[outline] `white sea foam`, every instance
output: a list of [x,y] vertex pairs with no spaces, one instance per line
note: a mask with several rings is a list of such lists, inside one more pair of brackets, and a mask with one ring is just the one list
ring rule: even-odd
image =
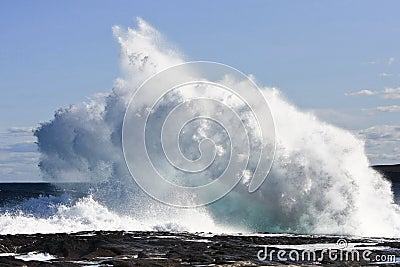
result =
[[29,252],[28,254],[17,255],[13,256],[17,259],[19,259],[25,261],[40,261],[44,262],[56,259],[56,257],[48,253]]
[[[96,230],[114,230],[137,231],[188,231],[193,232],[200,231],[223,232],[232,232],[235,230],[216,225],[207,213],[196,210],[189,210],[177,212],[171,212],[169,219],[160,220],[153,216],[145,218],[141,217],[140,221],[131,216],[123,215],[119,213],[111,211],[106,207],[97,201],[91,196],[80,198],[74,203],[61,203],[53,198],[49,198],[43,197],[37,200],[39,209],[37,213],[33,208],[29,212],[20,210],[6,212],[0,215],[0,234],[21,234],[44,233],[72,232]],[[47,205],[50,211],[44,216],[41,212],[46,198],[48,201]],[[30,202],[36,201],[31,199]]]

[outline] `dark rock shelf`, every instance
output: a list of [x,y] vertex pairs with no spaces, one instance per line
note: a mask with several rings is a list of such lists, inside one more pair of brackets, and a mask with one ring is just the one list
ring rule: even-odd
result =
[[[160,232],[114,232],[101,231],[67,234],[63,233],[57,234],[7,235],[0,236],[0,266],[121,266],[240,266],[279,265],[306,266],[312,265],[325,266],[361,266],[372,262],[349,260],[344,261],[332,260],[327,254],[317,261],[295,261],[278,259],[276,252],[273,257],[262,260],[258,259],[257,253],[267,245],[269,251],[273,249],[289,252],[295,250],[300,253],[308,246],[325,244],[339,251],[336,245],[337,240],[344,237],[332,236],[288,235],[221,235]],[[368,239],[345,237],[349,244],[356,244],[357,250],[361,252],[367,249],[371,252],[370,258],[374,258],[378,255],[392,255],[400,259],[400,239]],[[47,255],[48,259],[36,260],[32,258],[28,261],[20,258],[31,253]],[[317,255],[323,249],[316,246]],[[356,249],[349,246],[351,251]]]
[[400,183],[400,164],[396,164],[398,165],[380,165],[372,166],[372,168],[378,171],[384,175],[385,177],[393,182]]

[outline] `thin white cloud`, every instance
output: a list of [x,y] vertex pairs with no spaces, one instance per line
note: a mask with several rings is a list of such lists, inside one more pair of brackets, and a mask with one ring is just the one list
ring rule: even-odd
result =
[[11,152],[22,153],[37,152],[38,150],[37,146],[34,142],[28,141],[24,141],[26,142],[22,142],[11,144],[3,150]]
[[348,93],[345,93],[346,96],[367,96],[374,95],[377,93],[375,92],[367,89],[363,89],[355,92]]
[[381,91],[374,91],[366,89],[363,89],[355,92],[345,93],[345,96],[365,96],[378,95],[385,99],[400,99],[400,87],[395,87],[397,88],[392,87],[388,87]]
[[383,73],[379,73],[379,76],[382,77],[391,77],[394,75],[390,73],[381,72]]
[[32,135],[32,133],[34,129],[34,127],[12,127],[8,129],[7,128],[7,132],[13,134],[27,134]]
[[383,97],[383,98],[388,99],[400,99],[400,87],[396,87],[398,88],[385,88],[381,93]]
[[400,106],[396,105],[391,105],[389,106],[380,106],[376,107],[377,112],[378,111],[385,112],[400,112]]
[[371,60],[364,63],[362,64],[375,65],[389,65],[393,64],[396,60],[396,58],[392,56],[391,57],[378,59],[379,60]]
[[393,164],[400,163],[400,126],[392,125],[384,125],[380,126],[376,126],[366,129],[355,132],[359,137],[365,141],[365,146],[367,155],[370,160],[371,164]]
[[41,175],[37,166],[39,159],[39,154],[35,143],[36,139],[33,135],[32,131],[35,127],[13,127],[6,130],[6,132],[0,132],[0,182],[33,181],[38,181],[42,180]]

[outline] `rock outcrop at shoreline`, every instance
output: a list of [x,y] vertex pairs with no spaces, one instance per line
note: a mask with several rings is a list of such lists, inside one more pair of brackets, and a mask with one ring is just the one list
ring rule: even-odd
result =
[[392,181],[393,182],[399,183],[400,181],[400,164],[396,164],[398,165],[378,165],[372,166],[372,168],[378,171],[388,179]]
[[[61,233],[57,234],[7,235],[0,236],[0,266],[144,266],[249,266],[272,265],[277,266],[290,264],[294,266],[307,266],[311,265],[354,266],[366,265],[370,263],[362,259],[346,258],[339,260],[338,255],[351,251],[361,254],[367,250],[371,252],[368,256],[372,260],[377,258],[377,255],[392,255],[392,259],[400,257],[400,239],[373,239],[349,237],[304,235],[279,234],[227,235],[215,235],[207,233],[192,234],[188,233],[156,232],[125,232],[101,231],[99,232]],[[300,253],[314,249],[318,258],[314,260],[290,260],[289,255],[302,255]],[[327,253],[322,251],[327,249],[334,251],[336,259]],[[263,252],[268,249],[268,256]],[[283,251],[279,255],[277,251]]]

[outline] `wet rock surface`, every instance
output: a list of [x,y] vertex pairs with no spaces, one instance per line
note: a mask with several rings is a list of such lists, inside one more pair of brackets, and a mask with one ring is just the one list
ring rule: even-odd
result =
[[[386,257],[393,256],[388,260],[379,262],[379,266],[391,265],[396,266],[393,259],[400,263],[400,239],[364,239],[345,236],[346,248],[338,248],[338,240],[342,237],[332,236],[288,235],[272,235],[268,234],[246,235],[215,235],[203,233],[194,234],[186,233],[156,232],[116,232],[99,231],[97,232],[84,232],[68,234],[63,233],[59,234],[7,235],[0,236],[0,266],[235,266],[286,265],[305,266],[310,265],[353,266],[372,265],[377,264],[377,255]],[[315,251],[316,258],[301,257],[302,252],[307,251],[306,255],[311,250]],[[347,252],[358,251],[360,259],[353,257],[345,257]],[[362,258],[362,252],[369,250],[368,261]],[[332,255],[321,251],[328,248],[333,251]],[[279,255],[278,250],[284,251]]]

